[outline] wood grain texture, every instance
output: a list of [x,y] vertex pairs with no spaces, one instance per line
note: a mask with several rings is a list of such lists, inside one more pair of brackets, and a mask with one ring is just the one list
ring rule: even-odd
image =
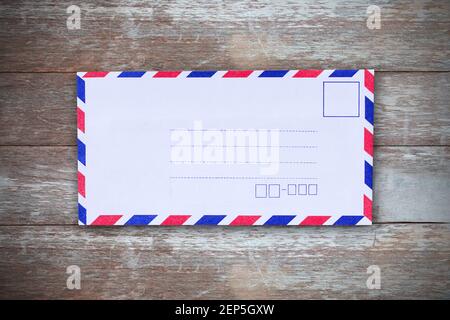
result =
[[[450,72],[436,73],[392,73],[380,72],[376,74],[375,99],[375,145],[450,145]],[[75,74],[41,74],[31,73],[15,74],[0,74],[0,145],[75,145],[76,139],[76,101]]]
[[[0,147],[0,218],[0,224],[6,225],[25,224],[77,224],[76,147]],[[450,222],[450,198],[448,192],[450,188],[450,147],[376,147],[375,152],[374,177],[374,222]]]
[[[37,227],[0,227],[0,298],[87,298],[180,299],[255,298],[266,299],[335,298],[344,299],[359,298],[376,299],[380,298],[421,299],[425,298],[450,299],[450,257],[450,226],[435,224],[401,224],[354,228],[292,228],[160,227],[129,228]],[[81,290],[66,290],[66,267],[74,264],[81,268]],[[381,268],[381,290],[367,290],[367,269],[372,264]]]
[[367,28],[367,8],[374,2],[359,0],[349,2],[319,1],[194,1],[185,0],[173,1],[146,1],[116,0],[112,1],[97,1],[81,4],[81,30],[67,30],[66,21],[69,16],[65,11],[74,1],[18,1],[2,2],[0,13],[0,39],[3,44],[0,48],[0,71],[7,72],[27,71],[51,72],[140,69],[219,69],[240,68],[253,69],[276,68],[374,68],[378,70],[399,71],[450,70],[449,50],[450,46],[450,3],[446,0],[420,1],[376,1],[381,10],[381,30],[371,30]]
[[[316,0],[296,1],[191,1],[97,0],[77,4],[70,1],[6,1],[0,3],[0,189],[0,298],[167,299],[246,299],[355,298],[450,299],[450,0],[396,1],[380,0],[375,3],[367,0],[337,1]],[[327,68],[376,68],[374,199],[374,226],[351,228],[249,228],[205,227],[86,228],[75,226],[77,220],[75,78],[75,71],[202,69],[273,69]],[[82,288],[79,292],[66,289],[66,268],[70,265],[81,266]],[[81,30],[68,30],[66,8],[74,4],[81,6]],[[366,27],[367,7],[374,4],[381,8],[381,30],[371,30]],[[370,264],[381,267],[381,290],[368,290],[366,269]]]

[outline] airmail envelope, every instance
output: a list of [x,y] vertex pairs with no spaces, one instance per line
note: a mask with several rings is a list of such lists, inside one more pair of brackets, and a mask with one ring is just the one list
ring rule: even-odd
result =
[[340,225],[369,225],[372,219],[373,118],[374,108],[374,70],[231,70],[218,71],[83,72],[77,73],[78,162],[79,223],[83,225]]

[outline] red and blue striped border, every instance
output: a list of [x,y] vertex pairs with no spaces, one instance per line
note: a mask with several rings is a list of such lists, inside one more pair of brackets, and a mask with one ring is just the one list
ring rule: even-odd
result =
[[[219,71],[213,70],[191,71],[134,71],[112,72],[87,72],[77,81],[82,81],[86,78],[103,78],[111,76],[121,78],[141,78],[145,77],[162,78],[178,78],[182,77],[189,78],[211,78],[217,76],[224,78],[246,78],[254,76],[260,78],[281,78],[285,77],[300,78],[317,78],[324,70],[314,70],[308,69],[306,70],[264,70],[260,71],[250,70],[233,70]],[[339,71],[346,72],[350,71],[354,74],[359,70],[335,70],[339,75]],[[331,78],[336,76],[330,75]],[[84,94],[82,100],[84,101]]]
[[83,79],[92,76],[98,76],[99,72],[86,73],[83,78],[77,75],[77,129],[77,149],[78,171],[77,175],[78,183],[78,220],[80,225],[87,225],[86,193],[86,180],[85,171],[87,162],[86,159],[85,128],[85,108],[86,104],[85,87],[85,80]]
[[374,134],[374,71],[365,69],[364,72],[364,100],[365,110],[364,117],[365,115],[364,128],[364,154],[365,158],[364,165],[364,180],[365,186],[363,200],[363,213],[365,218],[371,222],[372,222],[373,173],[373,156]]
[[86,204],[86,180],[85,171],[87,163],[86,155],[85,132],[86,85],[84,79],[114,77],[127,79],[147,77],[160,78],[210,78],[214,77],[231,78],[247,78],[251,77],[264,78],[316,78],[320,77],[329,78],[353,78],[360,70],[320,70],[305,69],[303,70],[237,70],[217,71],[213,70],[195,71],[134,71],[112,72],[86,72],[77,74],[77,125],[78,137],[77,141],[78,151],[78,218],[80,225],[110,226],[115,225],[162,225],[170,226],[183,225],[214,225],[247,226],[257,225],[274,226],[296,225],[305,226],[327,225],[346,226],[361,224],[362,219],[366,219],[365,224],[370,224],[372,220],[373,142],[374,106],[374,70],[361,70],[364,73],[365,120],[364,131],[364,179],[365,191],[363,197],[363,215],[342,215],[334,221],[330,223],[332,216],[328,215],[319,216],[315,215],[307,216],[294,214],[290,215],[273,215],[267,218],[260,215],[203,215],[194,219],[194,215],[178,214],[169,215],[145,214],[138,214],[130,216],[121,214],[100,214],[93,220],[88,222]]

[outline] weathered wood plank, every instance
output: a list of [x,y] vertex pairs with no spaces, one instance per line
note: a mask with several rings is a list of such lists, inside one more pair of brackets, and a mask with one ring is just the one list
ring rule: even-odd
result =
[[67,30],[66,23],[68,16],[65,9],[74,3],[70,1],[14,1],[0,4],[0,71],[16,72],[21,71],[36,71],[53,72],[136,69],[209,69],[248,68],[253,69],[276,68],[347,68],[362,67],[393,71],[406,70],[450,70],[450,3],[445,0],[419,1],[377,1],[381,11],[381,30],[371,30],[366,27],[367,9],[373,2],[362,0],[347,2],[323,1],[226,1],[142,1],[118,0],[114,1],[92,1],[81,5],[81,30]]
[[[0,74],[0,145],[75,145],[76,138],[75,85],[75,74]],[[376,104],[375,113],[376,137],[375,141],[376,145],[450,145],[450,73],[394,73],[378,72],[376,76]]]
[[[377,224],[370,228],[84,228],[70,225],[76,223],[75,88],[73,72],[82,70],[179,69],[351,68],[362,67],[388,71],[450,71],[450,2],[446,0],[414,1],[378,1],[382,16],[382,30],[369,30],[366,25],[368,1],[335,2],[322,0],[294,1],[161,1],[155,2],[123,0],[101,1],[80,4],[82,11],[81,30],[66,30],[66,9],[72,1],[3,1],[0,5],[0,73],[0,97],[0,298],[195,298],[260,298],[264,299],[335,298],[427,298],[450,299],[450,224],[383,224],[394,222],[450,222],[450,108],[450,72],[376,73],[376,131],[374,217]],[[82,291],[66,290],[66,268],[77,264],[82,270]],[[381,269],[382,290],[368,290],[366,286],[368,265],[378,265]],[[60,223],[67,226],[37,226]],[[72,72],[60,74],[32,72]]]
[[[241,1],[199,0],[194,2],[187,0],[177,0],[173,1],[165,0],[156,1],[136,0],[95,0],[78,5],[82,11],[82,18],[89,20],[106,20],[117,17],[126,17],[132,20],[143,21],[153,19],[158,15],[171,18],[162,21],[170,20],[174,22],[186,22],[190,21],[207,23],[225,21],[268,21],[276,19],[282,22],[291,21],[304,21],[312,18],[327,19],[333,17],[355,21],[365,20],[367,7],[373,4],[366,0],[352,0],[351,2],[323,0],[308,0],[300,1],[278,0],[276,4],[269,0],[247,1]],[[383,20],[392,21],[412,20],[418,22],[448,22],[450,6],[446,0],[423,0],[419,2],[413,2],[406,0],[381,0],[376,2],[381,10]],[[72,4],[67,0],[42,0],[37,4],[31,0],[10,0],[2,2],[2,18],[14,18],[18,15],[22,18],[44,17],[48,19],[67,19],[66,8]],[[55,10],[55,6],[62,8],[62,10]]]
[[[76,154],[76,147],[0,147],[0,225],[21,224],[75,224],[77,219]],[[450,147],[376,147],[375,152],[374,191],[374,222],[450,222],[450,198],[448,192],[450,188]]]
[[450,222],[450,147],[435,148],[431,147],[396,148],[392,147],[380,147],[375,149],[374,178],[374,188],[375,222],[382,222],[387,221],[406,222],[437,221]]
[[34,74],[0,74],[0,145],[76,145],[76,95],[75,74]]
[[[92,228],[52,226],[44,227],[0,227],[0,298],[81,298],[186,299],[235,299],[250,298],[273,299],[350,298],[421,299],[426,298],[449,299],[450,257],[450,224],[401,224],[356,228],[194,228],[190,227],[136,228]],[[81,267],[81,290],[66,290],[66,269],[70,264]],[[371,265],[378,265],[381,271],[381,290],[367,290],[367,268]]]

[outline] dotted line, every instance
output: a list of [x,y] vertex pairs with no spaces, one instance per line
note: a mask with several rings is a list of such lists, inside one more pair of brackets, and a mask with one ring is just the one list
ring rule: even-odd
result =
[[316,130],[299,130],[291,129],[288,129],[284,130],[278,130],[281,132],[286,132],[290,133],[288,132],[301,133],[318,133],[318,131]]
[[215,179],[220,179],[227,180],[225,179],[236,180],[234,179],[251,180],[257,179],[266,180],[287,180],[291,179],[314,180],[318,180],[318,178],[302,177],[261,177],[241,176],[171,176],[170,179],[198,179],[202,180]]
[[216,132],[218,131],[222,132],[233,131],[243,132],[252,131],[276,131],[286,133],[318,133],[318,131],[316,130],[307,130],[287,129],[194,129],[180,128],[178,129],[170,129],[170,131],[179,131],[200,132],[205,132],[212,131]]
[[168,162],[175,163],[198,164],[202,164],[201,163],[205,164],[209,163],[216,164],[272,164],[276,163],[285,164],[317,164],[317,162],[301,161],[290,161],[270,162],[238,162],[234,161],[234,162],[214,161],[170,161]]
[[304,146],[300,145],[296,146],[289,146],[285,145],[281,146],[233,146],[213,145],[170,145],[170,147],[212,147],[227,148],[231,148],[235,147],[240,148],[285,148],[318,148],[318,146]]

